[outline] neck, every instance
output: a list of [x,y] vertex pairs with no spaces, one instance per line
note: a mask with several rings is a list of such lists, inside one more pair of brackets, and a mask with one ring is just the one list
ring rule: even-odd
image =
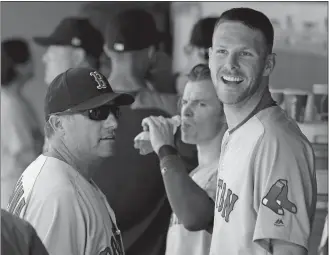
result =
[[52,140],[54,141],[48,141],[51,143],[48,150],[45,154],[47,156],[53,157],[58,159],[66,163],[76,170],[77,171],[88,181],[92,178],[95,172],[94,169],[97,169],[93,166],[95,166],[95,159],[89,158],[84,156],[74,155],[73,155],[65,144],[61,141],[56,141]]
[[202,167],[210,165],[214,163],[218,162],[220,156],[220,152],[222,140],[223,136],[227,129],[227,127],[226,123],[224,124],[223,124],[221,129],[219,133],[210,141],[205,142],[207,143],[197,145],[199,167]]
[[245,120],[252,112],[258,105],[267,105],[267,103],[271,102],[271,97],[268,86],[268,79],[266,78],[264,79],[263,79],[262,83],[253,95],[245,100],[237,104],[224,104],[224,110],[228,125],[228,128],[231,129],[235,127]]

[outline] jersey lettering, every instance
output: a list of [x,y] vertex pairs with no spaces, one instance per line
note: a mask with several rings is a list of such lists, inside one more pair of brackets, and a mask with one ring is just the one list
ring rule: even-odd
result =
[[97,88],[97,89],[101,90],[99,89],[106,89],[107,87],[107,85],[102,75],[96,71],[92,72],[90,72],[90,76],[94,77],[94,78],[98,85]]
[[99,255],[123,255],[122,248],[121,250],[121,246],[115,239],[115,237],[111,236],[111,242],[110,240],[111,245],[111,249],[110,247],[105,248],[104,250],[99,253]]
[[112,235],[111,240],[111,246],[113,253],[111,254],[116,255],[122,255],[123,253],[121,247],[121,246],[115,238]]
[[22,210],[26,203],[24,195],[24,190],[22,180],[22,176],[21,176],[17,183],[14,191],[10,199],[10,201],[8,205],[7,210],[11,213],[17,216],[19,216]]
[[226,184],[222,179],[218,179],[217,189],[216,200],[216,208],[218,212],[222,212],[221,215],[225,220],[227,222],[229,222],[229,217],[234,208],[234,206],[237,200],[238,200],[238,195],[234,194],[229,188],[226,193]]
[[100,255],[112,255],[111,249],[108,247],[106,248],[102,251],[98,254]]

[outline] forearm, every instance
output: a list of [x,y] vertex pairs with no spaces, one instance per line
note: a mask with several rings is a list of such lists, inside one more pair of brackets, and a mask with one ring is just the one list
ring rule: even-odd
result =
[[167,155],[161,158],[160,165],[162,169],[167,169],[163,174],[163,178],[168,198],[174,212],[187,229],[196,230],[207,229],[213,218],[214,203],[203,189],[196,184],[188,174],[183,161],[176,155]]

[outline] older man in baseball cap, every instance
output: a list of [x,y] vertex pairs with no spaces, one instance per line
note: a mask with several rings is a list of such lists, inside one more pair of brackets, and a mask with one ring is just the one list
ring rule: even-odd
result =
[[23,173],[18,182],[8,210],[26,220],[34,227],[50,254],[123,254],[121,235],[117,227],[115,216],[104,195],[92,180],[96,168],[94,166],[105,158],[113,155],[114,151],[116,131],[118,125],[119,111],[119,106],[131,104],[135,99],[129,94],[114,93],[105,76],[94,69],[88,68],[74,68],[66,71],[57,76],[49,86],[45,100],[46,131],[49,141],[49,150],[34,161],[29,166]]
[[34,41],[39,45],[47,47],[47,50],[43,57],[43,61],[45,64],[45,82],[48,84],[59,74],[70,68],[83,67],[91,67],[96,69],[100,69],[100,57],[103,51],[102,49],[104,42],[102,34],[90,23],[88,19],[77,17],[67,17],[61,21],[55,29],[49,36],[43,37],[34,37]]

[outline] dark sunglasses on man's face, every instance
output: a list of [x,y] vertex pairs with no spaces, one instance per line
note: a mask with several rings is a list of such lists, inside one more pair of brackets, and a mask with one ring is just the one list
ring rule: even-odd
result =
[[95,108],[83,111],[78,111],[68,110],[63,112],[53,113],[55,115],[63,115],[74,114],[78,113],[82,114],[87,117],[91,120],[98,121],[102,121],[107,119],[111,112],[117,120],[120,116],[120,110],[118,106],[112,105],[102,105],[102,106]]
[[117,119],[120,117],[120,110],[118,106],[110,105],[102,105],[102,106],[95,108],[87,110],[83,113],[86,113],[90,120],[99,121],[106,120],[111,112]]

